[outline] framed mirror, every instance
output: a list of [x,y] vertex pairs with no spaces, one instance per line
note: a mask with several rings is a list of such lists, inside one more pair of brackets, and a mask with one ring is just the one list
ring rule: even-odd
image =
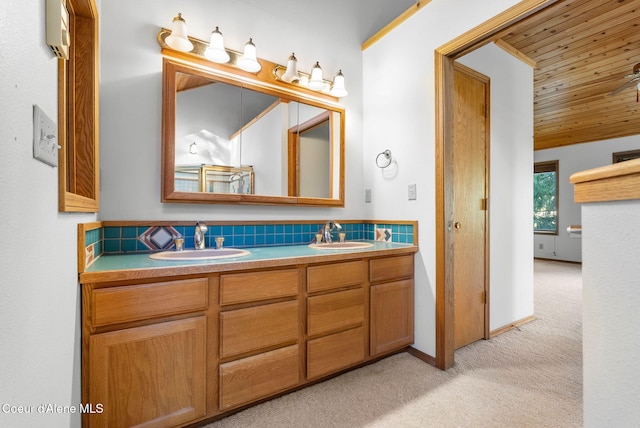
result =
[[163,60],[163,147],[162,202],[264,204],[268,205],[287,204],[322,206],[344,206],[344,110],[337,104],[294,89],[277,87],[285,84],[269,80],[264,75],[247,73],[228,65],[207,64],[205,59],[194,62],[180,61],[166,56]]

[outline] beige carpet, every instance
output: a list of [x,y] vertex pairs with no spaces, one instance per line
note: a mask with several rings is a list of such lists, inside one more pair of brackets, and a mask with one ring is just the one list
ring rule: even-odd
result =
[[444,373],[406,353],[402,353],[330,380],[267,402],[208,425],[207,428],[247,427],[442,427],[582,427],[581,269],[579,265],[546,261],[535,261],[535,310],[536,320],[487,341],[482,340],[456,351],[456,365]]

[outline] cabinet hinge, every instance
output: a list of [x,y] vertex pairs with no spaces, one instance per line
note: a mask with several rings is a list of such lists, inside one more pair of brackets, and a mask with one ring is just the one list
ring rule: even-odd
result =
[[481,201],[481,210],[485,211],[487,210],[488,200],[487,198],[483,198]]
[[486,304],[486,291],[483,291],[482,294],[482,303],[485,304]]

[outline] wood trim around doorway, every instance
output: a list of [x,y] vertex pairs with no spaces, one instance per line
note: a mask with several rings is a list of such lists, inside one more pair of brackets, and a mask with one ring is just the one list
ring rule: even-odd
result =
[[447,222],[452,221],[453,203],[453,133],[454,129],[453,112],[453,66],[454,60],[480,47],[493,41],[494,36],[510,26],[555,3],[560,0],[524,0],[471,30],[443,45],[435,50],[435,126],[436,218],[435,232],[436,238],[436,367],[445,370],[454,365],[453,312],[454,308],[453,295],[454,291],[453,276],[453,244],[451,235],[447,230]]

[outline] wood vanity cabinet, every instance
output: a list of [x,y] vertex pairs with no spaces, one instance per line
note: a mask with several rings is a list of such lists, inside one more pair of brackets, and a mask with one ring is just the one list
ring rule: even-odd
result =
[[177,427],[202,422],[362,364],[375,358],[401,350],[413,342],[413,258],[412,254],[358,259],[162,277],[82,284],[83,318],[83,403],[102,404],[103,413],[83,414],[83,427],[125,427],[134,426]]
[[85,403],[102,404],[103,413],[84,414],[84,424],[93,427],[125,427],[146,424],[150,426],[177,426],[206,415],[206,320],[203,312],[207,308],[208,279],[199,278],[94,289],[93,284],[83,286],[84,333],[83,374],[85,385]]
[[414,259],[413,254],[393,257],[369,260],[370,302],[370,355],[374,357],[412,344],[414,339]]

